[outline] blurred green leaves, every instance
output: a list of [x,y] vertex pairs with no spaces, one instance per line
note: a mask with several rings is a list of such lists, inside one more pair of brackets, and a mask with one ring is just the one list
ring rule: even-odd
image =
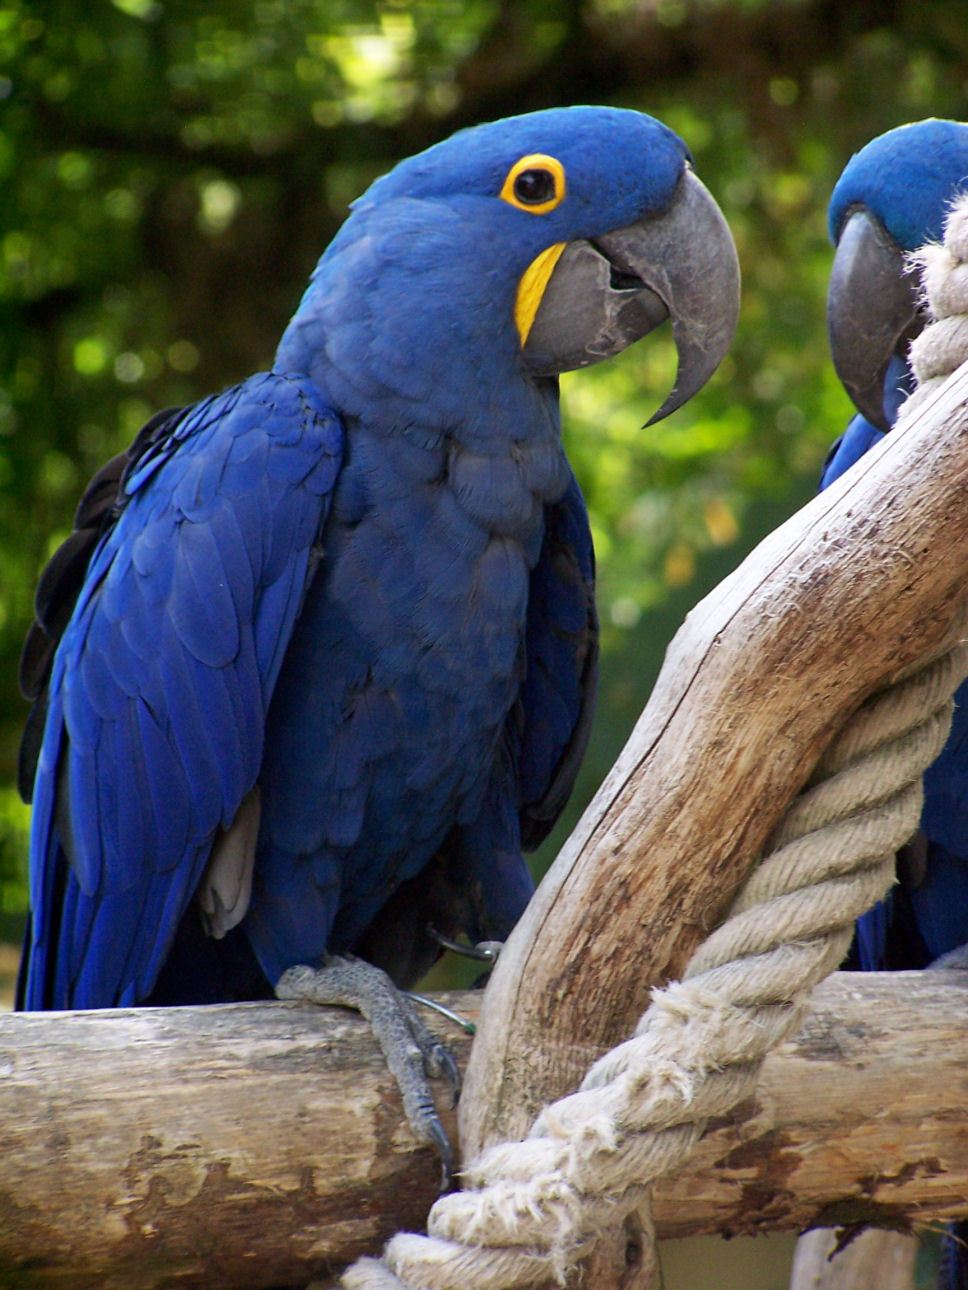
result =
[[884,129],[928,114],[964,116],[968,45],[961,0],[918,6],[874,0],[839,7],[820,0],[318,0],[121,0],[80,7],[67,0],[6,0],[0,16],[0,645],[0,910],[22,906],[26,816],[10,789],[25,706],[16,694],[16,662],[39,566],[68,526],[83,483],[156,409],[199,397],[266,364],[310,270],[356,195],[399,158],[472,121],[587,98],[639,108],[662,118],[685,138],[735,232],[744,274],[743,311],[733,352],[704,391],[665,423],[642,429],[674,381],[675,349],[661,332],[615,361],[562,381],[568,451],[589,500],[598,549],[605,648],[600,716],[580,796],[586,797],[615,754],[648,691],[666,641],[693,600],[733,565],[757,537],[812,492],[823,453],[850,413],[827,359],[823,306],[830,258],[823,215],[827,194],[850,152]]

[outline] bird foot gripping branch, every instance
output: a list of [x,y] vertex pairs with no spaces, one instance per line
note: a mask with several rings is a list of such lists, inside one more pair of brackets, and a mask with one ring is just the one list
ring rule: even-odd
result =
[[441,1191],[446,1191],[452,1182],[455,1165],[454,1151],[439,1119],[426,1080],[444,1075],[450,1083],[455,1104],[460,1092],[460,1072],[449,1050],[425,1027],[412,1006],[384,972],[359,958],[330,956],[320,969],[298,964],[286,971],[275,986],[279,1000],[301,1000],[318,1005],[345,1006],[357,1010],[367,1019],[399,1087],[407,1119],[418,1138],[436,1148],[442,1162]]

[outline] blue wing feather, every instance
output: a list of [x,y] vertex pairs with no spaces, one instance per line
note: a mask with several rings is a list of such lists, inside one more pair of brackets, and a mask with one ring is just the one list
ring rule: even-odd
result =
[[92,555],[85,582],[54,661],[33,818],[32,938],[24,983],[26,1007],[104,1006],[134,1002],[148,993],[201,874],[217,827],[229,823],[258,775],[266,711],[314,562],[313,554],[340,467],[343,437],[339,422],[312,388],[278,375],[261,375],[189,411],[128,473],[120,512]]
[[873,446],[886,436],[859,414],[851,419],[845,432],[832,445],[822,466],[820,486],[821,490],[827,487],[857,461]]
[[[963,682],[954,695],[955,706],[949,738],[940,756],[927,771],[924,778],[925,802],[922,818],[922,826],[927,836],[953,856],[968,856],[968,682]],[[968,906],[968,881],[966,881],[966,906]]]
[[527,850],[537,846],[555,822],[571,792],[587,743],[594,714],[597,681],[598,625],[596,610],[594,553],[585,502],[573,476],[562,501],[546,509],[546,528],[542,554],[531,577],[527,635],[527,672],[521,689],[522,725],[519,772],[522,837]]

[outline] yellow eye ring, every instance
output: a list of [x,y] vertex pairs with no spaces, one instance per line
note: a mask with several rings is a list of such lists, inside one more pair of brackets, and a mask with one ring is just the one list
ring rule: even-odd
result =
[[529,154],[519,159],[512,167],[505,180],[499,195],[501,199],[518,208],[534,214],[540,214],[556,208],[566,196],[565,170],[556,158],[543,154]]

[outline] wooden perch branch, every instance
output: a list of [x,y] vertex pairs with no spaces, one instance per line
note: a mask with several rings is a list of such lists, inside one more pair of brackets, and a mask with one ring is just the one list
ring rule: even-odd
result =
[[[303,1283],[326,1276],[397,1229],[422,1227],[439,1175],[432,1154],[416,1145],[403,1119],[398,1095],[366,1024],[354,1014],[297,1005],[253,1004],[220,1007],[2,1016],[0,1028],[0,1285],[69,1285],[76,1290],[150,1290],[183,1286],[253,1287]],[[737,1233],[829,1222],[918,1223],[968,1212],[968,1109],[962,1093],[968,1065],[968,976],[958,972],[866,976],[839,974],[819,988],[802,1033],[767,1060],[755,1097],[711,1130],[682,1173],[663,1180],[654,1203],[660,1235],[723,1231]],[[435,1024],[464,1064],[471,1042],[447,1023]],[[447,998],[464,1016],[474,1017],[481,995],[473,992]]]
[[[429,1149],[419,1148],[402,1115],[399,1093],[366,1022],[350,1011],[274,1003],[185,1008],[0,1015],[0,1286],[15,1284],[29,1271],[40,1284],[141,1289],[176,1286],[237,1287],[295,1285],[379,1246],[398,1226],[422,1227],[439,1185],[439,1164]],[[469,1043],[451,1023],[445,1035],[465,1059]],[[480,994],[466,1000],[476,1015]]]
[[968,573],[968,364],[910,421],[766,540],[692,612],[670,646],[654,693],[622,755],[548,874],[509,942],[488,987],[459,1116],[465,1160],[491,1141],[523,1136],[540,1106],[575,1088],[593,1059],[629,1035],[647,1004],[652,986],[678,976],[692,951],[722,916],[796,792],[803,786],[825,745],[864,698],[940,647],[961,613]]

